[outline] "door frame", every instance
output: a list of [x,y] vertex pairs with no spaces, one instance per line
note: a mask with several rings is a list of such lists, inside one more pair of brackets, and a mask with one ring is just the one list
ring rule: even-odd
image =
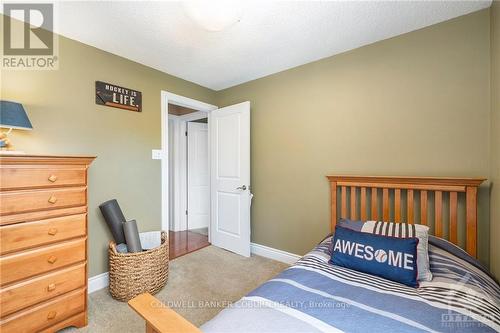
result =
[[[161,176],[161,226],[162,230],[169,231],[169,186],[168,145],[168,120],[174,118],[180,121],[185,129],[188,121],[209,117],[209,113],[214,110],[218,109],[218,107],[210,104],[162,90],[161,93]],[[198,111],[198,112],[180,116],[168,115],[168,104],[172,104],[187,107]],[[177,199],[186,201],[187,206],[187,197],[175,195]],[[187,143],[186,135],[181,135],[181,141],[184,140],[184,147]],[[209,224],[209,242],[210,240],[210,222]],[[176,205],[180,207],[181,200]],[[175,188],[176,194],[180,189]],[[183,185],[187,187],[186,180]],[[182,180],[179,184],[182,186]],[[210,168],[210,159],[209,166]]]

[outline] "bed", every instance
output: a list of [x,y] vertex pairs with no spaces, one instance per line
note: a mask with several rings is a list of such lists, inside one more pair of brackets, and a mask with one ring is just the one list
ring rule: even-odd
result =
[[[477,191],[482,179],[338,176],[329,176],[331,192],[331,230],[335,228],[339,218],[405,221],[429,225],[435,236],[429,238],[429,254],[431,270],[434,276],[431,282],[422,282],[418,288],[409,287],[383,278],[330,264],[332,236],[327,237],[309,253],[292,266],[262,285],[203,325],[201,331],[210,333],[223,332],[405,332],[496,332],[500,331],[500,286],[475,258],[477,250]],[[199,332],[199,330],[169,309],[147,306],[154,298],[149,295],[142,295],[130,302],[132,307],[145,318],[149,332]]]

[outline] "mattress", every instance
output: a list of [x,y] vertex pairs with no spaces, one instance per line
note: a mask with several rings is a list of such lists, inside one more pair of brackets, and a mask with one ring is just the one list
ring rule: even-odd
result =
[[429,244],[430,267],[434,277],[431,282],[422,282],[418,288],[413,288],[379,277],[329,264],[331,243],[330,236],[295,264],[227,308],[201,327],[202,331],[209,333],[230,332],[385,332],[500,332],[500,288],[497,282],[472,259],[451,253],[446,247]]

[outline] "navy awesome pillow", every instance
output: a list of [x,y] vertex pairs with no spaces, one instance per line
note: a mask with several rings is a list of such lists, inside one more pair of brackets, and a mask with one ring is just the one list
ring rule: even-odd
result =
[[417,276],[417,252],[418,238],[399,238],[383,236],[360,232],[338,226],[337,225],[333,239],[332,256],[329,263],[336,265],[375,275],[413,287],[418,287]]

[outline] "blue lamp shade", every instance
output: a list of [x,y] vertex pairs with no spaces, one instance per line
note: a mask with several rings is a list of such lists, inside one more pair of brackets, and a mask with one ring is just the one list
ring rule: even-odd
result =
[[30,130],[33,128],[31,123],[21,103],[0,100],[0,127],[17,129]]

